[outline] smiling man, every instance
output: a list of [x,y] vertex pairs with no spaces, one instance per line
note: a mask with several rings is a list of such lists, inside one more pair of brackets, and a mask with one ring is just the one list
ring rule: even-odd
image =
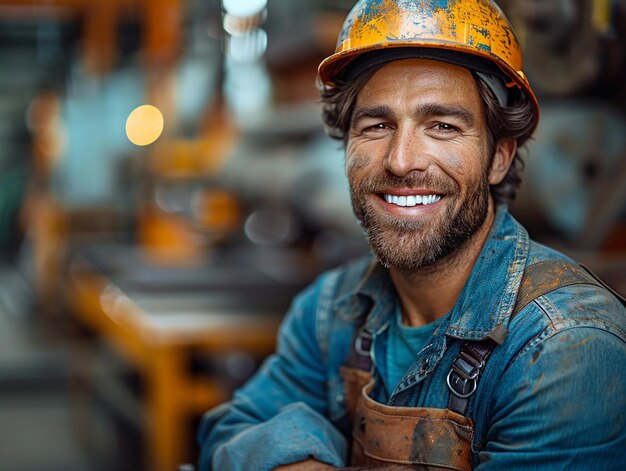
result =
[[295,300],[280,330],[277,351],[246,386],[237,391],[232,401],[208,413],[200,426],[201,470],[321,470],[348,466],[352,469],[449,469],[464,470],[563,469],[602,470],[623,469],[626,443],[625,405],[626,311],[619,298],[569,258],[530,240],[524,228],[510,215],[505,204],[519,186],[520,148],[530,137],[538,121],[538,103],[522,70],[521,51],[509,24],[495,3],[485,0],[362,0],[351,10],[340,36],[337,51],[322,63],[319,69],[325,120],[331,136],[344,141],[346,166],[354,210],[374,253],[323,275]]

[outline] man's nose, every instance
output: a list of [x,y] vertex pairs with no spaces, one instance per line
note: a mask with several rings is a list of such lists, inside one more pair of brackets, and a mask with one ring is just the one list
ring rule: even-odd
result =
[[430,164],[430,159],[425,151],[423,137],[419,135],[419,132],[407,126],[408,127],[398,127],[390,143],[384,163],[385,169],[397,176],[402,178],[414,171],[425,171]]

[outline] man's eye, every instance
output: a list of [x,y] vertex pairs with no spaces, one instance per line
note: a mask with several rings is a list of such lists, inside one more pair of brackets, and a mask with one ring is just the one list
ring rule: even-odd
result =
[[447,123],[444,123],[440,122],[435,124],[434,129],[435,127],[435,130],[448,133],[453,132],[458,132],[459,130],[457,127]]
[[450,124],[446,123],[437,123],[436,126],[440,131],[456,131],[456,128]]
[[385,130],[389,128],[389,126],[385,123],[376,123],[376,124],[368,126],[363,129],[364,132],[372,132]]

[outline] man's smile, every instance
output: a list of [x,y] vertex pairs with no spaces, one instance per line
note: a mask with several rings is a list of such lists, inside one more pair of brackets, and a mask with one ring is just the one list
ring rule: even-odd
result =
[[382,188],[374,193],[381,209],[396,216],[409,217],[422,216],[427,214],[431,214],[442,205],[443,201],[451,192],[452,188],[445,190],[430,188],[390,187]]
[[428,205],[433,204],[441,200],[441,196],[436,194],[424,195],[417,194],[415,195],[402,195],[388,194],[386,193],[381,195],[387,203],[393,204],[397,206],[407,207],[411,207],[419,205]]

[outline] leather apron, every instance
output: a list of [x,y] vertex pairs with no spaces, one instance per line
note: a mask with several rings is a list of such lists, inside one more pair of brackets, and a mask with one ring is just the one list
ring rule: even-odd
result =
[[345,366],[341,370],[345,385],[348,412],[353,422],[352,466],[367,466],[387,464],[405,465],[409,469],[437,470],[449,469],[467,471],[471,470],[471,445],[473,434],[473,423],[469,418],[447,409],[404,407],[389,406],[376,402],[368,396],[375,383],[369,373],[357,368]]
[[[340,372],[344,382],[347,411],[352,422],[353,436],[351,466],[399,465],[408,469],[470,471],[472,457],[471,446],[474,433],[474,425],[471,419],[449,408],[444,409],[388,406],[374,400],[369,396],[374,386],[374,380],[371,373],[372,365],[369,353],[372,337],[367,338],[367,349],[363,349],[356,333],[354,346]],[[605,288],[613,293],[626,307],[626,301],[585,268],[553,260],[538,263],[526,268],[511,318],[535,298],[561,287],[576,284],[590,284]]]

